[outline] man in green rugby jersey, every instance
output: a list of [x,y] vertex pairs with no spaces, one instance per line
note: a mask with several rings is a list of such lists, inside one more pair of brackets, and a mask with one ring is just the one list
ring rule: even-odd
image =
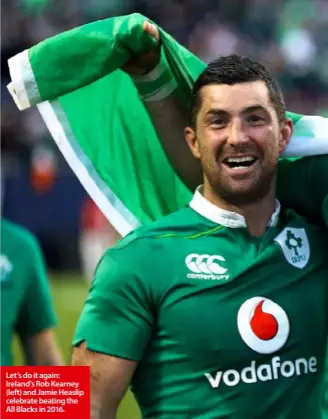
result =
[[[75,334],[73,365],[91,365],[91,419],[115,418],[117,408],[130,383],[144,418],[253,419],[257,418],[298,419],[320,419],[327,331],[328,291],[327,236],[320,225],[312,223],[311,216],[319,224],[323,221],[322,212],[327,202],[328,185],[323,176],[328,176],[327,156],[282,163],[279,177],[290,183],[285,203],[293,190],[305,210],[309,207],[309,218],[305,218],[280,204],[276,197],[278,159],[287,148],[292,132],[292,123],[285,116],[284,100],[278,85],[263,66],[249,59],[237,56],[228,56],[211,62],[194,85],[189,126],[185,128],[185,136],[192,155],[200,161],[203,174],[203,185],[197,189],[189,206],[148,226],[144,226],[127,236],[105,254],[97,270]],[[315,196],[317,210],[307,203]],[[300,194],[309,190],[308,198]]]
[[1,218],[1,245],[0,268],[1,298],[1,366],[9,366],[13,364],[12,349],[12,343],[15,333],[19,336],[26,364],[31,365],[63,365],[62,356],[56,342],[53,329],[56,324],[56,318],[51,297],[50,288],[40,247],[35,237],[25,229],[3,218]]
[[[192,191],[201,181],[201,168],[198,160],[194,158],[181,134],[188,123],[188,117],[187,106],[181,102],[178,87],[167,68],[163,52],[158,46],[153,51],[133,59],[124,68],[127,73],[131,75],[140,94],[140,98],[145,106],[161,141],[164,149],[169,160],[181,179]],[[309,165],[309,159],[305,162],[300,162],[296,165],[291,165],[286,162],[280,163],[278,170],[278,198],[286,206],[293,208],[317,221],[321,219],[320,193],[315,182],[314,189],[310,195],[308,189],[306,194],[291,186],[299,183],[299,177],[304,177],[306,172],[303,168],[303,164]],[[298,140],[294,136],[283,155],[312,155],[314,151],[321,147],[322,143],[302,138]],[[324,390],[324,417],[328,419],[328,359],[327,357]],[[157,26],[146,21],[143,29],[159,42],[159,32]],[[328,132],[328,120],[322,119],[323,132]],[[328,227],[328,218],[324,222]],[[288,165],[287,173],[284,165]],[[315,197],[319,192],[319,200]]]

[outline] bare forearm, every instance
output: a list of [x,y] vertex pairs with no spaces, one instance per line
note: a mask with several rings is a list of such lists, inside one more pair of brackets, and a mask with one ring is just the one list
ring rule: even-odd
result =
[[188,117],[187,104],[182,104],[177,92],[174,92],[167,97],[161,100],[144,102],[145,106],[159,138],[165,153],[170,163],[181,179],[190,190],[194,190],[202,181],[202,176],[201,167],[198,160],[194,158],[184,138],[184,129],[188,124]]
[[192,190],[201,183],[202,179],[201,167],[198,161],[194,158],[184,137],[184,130],[188,125],[188,104],[181,97],[178,84],[167,61],[164,50],[158,51],[159,61],[157,65],[149,71],[143,75],[131,75],[132,79],[139,93],[140,98],[144,105],[160,140],[164,151],[173,168],[184,183]]
[[143,53],[138,56],[133,56],[122,68],[126,73],[130,75],[147,110],[154,127],[160,140],[165,153],[174,170],[189,189],[193,191],[202,181],[202,173],[199,161],[194,158],[184,137],[184,130],[188,125],[188,103],[183,103],[179,95],[179,87],[176,80],[166,59],[165,53],[160,44],[160,35],[157,26],[145,20],[143,24],[143,28],[146,33],[155,39],[158,42],[152,51]]

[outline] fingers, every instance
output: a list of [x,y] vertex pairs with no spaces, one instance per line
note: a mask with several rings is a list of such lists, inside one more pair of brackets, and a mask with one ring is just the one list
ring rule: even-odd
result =
[[159,33],[158,29],[155,25],[150,23],[151,22],[145,21],[143,24],[143,28],[145,32],[146,32],[150,35],[155,39],[158,41],[159,41]]

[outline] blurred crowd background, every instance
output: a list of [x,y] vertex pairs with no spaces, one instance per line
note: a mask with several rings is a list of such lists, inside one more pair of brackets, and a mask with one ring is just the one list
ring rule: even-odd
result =
[[[49,267],[56,271],[78,271],[83,264],[81,253],[81,234],[85,231],[103,231],[104,246],[118,238],[91,202],[56,148],[37,111],[33,109],[21,113],[16,108],[6,89],[9,79],[7,60],[11,57],[46,38],[91,21],[136,12],[142,13],[156,22],[180,42],[206,62],[220,55],[226,55],[234,52],[252,56],[267,65],[283,86],[289,111],[328,116],[328,0],[89,0],[2,0],[1,89],[1,124],[2,204],[4,216],[28,228],[37,235],[45,253]],[[88,240],[93,243],[92,234]]]

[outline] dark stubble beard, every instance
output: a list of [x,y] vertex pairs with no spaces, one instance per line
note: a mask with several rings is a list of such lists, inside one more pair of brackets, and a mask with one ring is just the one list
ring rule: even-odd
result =
[[205,172],[208,181],[212,189],[220,199],[224,200],[227,203],[236,206],[240,206],[253,204],[263,199],[275,188],[276,176],[276,166],[273,165],[265,168],[256,182],[251,187],[244,191],[239,191],[237,192],[230,188],[229,185],[225,186],[224,182],[221,182],[218,176],[217,170],[209,170],[208,173]]

